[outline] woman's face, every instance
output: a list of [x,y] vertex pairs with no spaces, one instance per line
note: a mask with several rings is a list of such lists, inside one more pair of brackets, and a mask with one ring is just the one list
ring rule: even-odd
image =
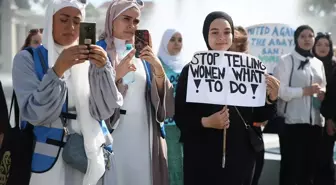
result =
[[174,34],[169,41],[167,47],[169,54],[173,56],[178,55],[181,51],[183,45],[182,40],[182,35],[178,32]]
[[140,21],[139,18],[140,18],[140,14],[139,10],[133,7],[127,10],[122,13],[112,22],[113,26],[112,35],[117,38],[119,39],[126,40],[132,40],[137,29],[138,25]]
[[82,18],[80,10],[77,9],[73,7],[65,7],[54,14],[53,19],[53,35],[54,41],[58,44],[62,46],[67,46],[72,44],[77,40],[79,36],[79,32],[80,24]]
[[330,50],[330,45],[329,40],[325,38],[323,38],[319,39],[316,43],[315,48],[315,53],[320,57],[325,57],[329,54]]
[[232,30],[230,25],[228,21],[224,19],[220,18],[218,18],[213,21],[210,26],[208,38],[208,43],[212,50],[222,50],[226,51],[227,50],[231,47],[232,43]]
[[315,41],[314,34],[310,29],[306,29],[302,31],[299,36],[297,41],[300,48],[304,50],[311,50],[314,44],[314,39]]
[[31,39],[29,46],[35,48],[36,48],[41,45],[42,39],[42,35],[39,31],[38,33],[32,36]]

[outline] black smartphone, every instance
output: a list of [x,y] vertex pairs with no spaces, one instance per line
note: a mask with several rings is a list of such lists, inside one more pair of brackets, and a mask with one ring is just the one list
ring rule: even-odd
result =
[[149,46],[149,31],[147,30],[136,30],[135,35],[135,43],[134,43],[136,51],[135,56],[137,58],[139,58],[140,53],[144,47],[145,48],[148,44]]
[[86,22],[81,22],[80,25],[79,41],[79,45],[87,45],[96,44],[96,23]]

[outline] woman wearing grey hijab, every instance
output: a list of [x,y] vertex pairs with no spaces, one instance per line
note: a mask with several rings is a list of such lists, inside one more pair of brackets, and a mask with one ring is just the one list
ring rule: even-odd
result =
[[[118,179],[118,183],[124,185],[168,185],[167,151],[163,124],[165,119],[172,116],[174,112],[173,86],[166,77],[166,75],[160,61],[153,52],[151,47],[151,43],[142,50],[139,58],[135,58],[135,49],[131,50],[125,57],[127,50],[126,44],[130,43],[134,45],[134,35],[140,21],[141,8],[145,4],[140,0],[113,0],[108,9],[106,16],[105,31],[100,40],[97,44],[105,47],[112,64],[116,70],[116,82],[118,89],[123,95],[124,103],[120,110],[115,112],[110,122],[111,126],[114,130],[112,134],[114,139],[114,143],[113,148],[115,153]],[[124,79],[125,75],[132,71],[134,75],[134,81],[128,84]]]

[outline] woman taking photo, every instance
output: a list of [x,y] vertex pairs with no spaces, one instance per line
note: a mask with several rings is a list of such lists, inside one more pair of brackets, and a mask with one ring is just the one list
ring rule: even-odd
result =
[[[26,50],[21,51],[15,56],[13,66],[13,86],[17,97],[21,119],[35,126],[34,130],[37,138],[60,129],[63,133],[60,140],[49,138],[56,142],[49,142],[37,139],[32,164],[31,185],[77,185],[102,184],[101,177],[105,174],[104,158],[101,146],[112,142],[111,137],[104,135],[101,126],[98,121],[107,119],[112,115],[115,109],[120,107],[122,103],[122,97],[115,84],[114,71],[105,52],[101,47],[94,45],[87,46],[78,44],[80,22],[84,20],[86,4],[76,0],[67,1],[63,0],[52,0],[46,10],[43,44],[37,48],[31,53]],[[62,145],[56,144],[65,140],[63,127],[71,137],[74,134],[82,135],[84,139],[85,153],[87,160],[87,169],[85,174],[64,162]],[[76,114],[75,118],[64,119],[59,117],[65,113]],[[45,69],[44,74],[40,76],[38,69],[41,65]],[[38,52],[42,54],[38,63],[36,59]]]
[[[175,120],[177,125],[181,131],[181,140],[184,145],[184,185],[201,185],[205,184],[218,185],[240,185],[242,184],[247,185],[251,184],[255,163],[256,153],[252,146],[247,127],[244,122],[252,126],[252,122],[262,122],[268,119],[271,115],[263,113],[273,108],[277,99],[279,83],[274,77],[266,75],[267,89],[267,104],[263,107],[243,107],[227,106],[198,103],[190,103],[186,102],[188,74],[190,65],[186,65],[181,73],[177,87],[175,102]],[[209,50],[227,51],[232,45],[234,34],[234,27],[233,22],[230,16],[223,12],[212,12],[206,17],[203,27],[203,36],[206,44]],[[222,168],[223,140],[223,129],[229,127],[230,122],[230,127],[227,131],[227,138],[226,161],[225,168]]]
[[[140,0],[133,1],[125,0],[113,0],[109,7],[106,15],[105,30],[97,44],[105,47],[113,66],[116,70],[116,82],[119,90],[123,95],[124,99],[124,103],[120,110],[115,112],[111,120],[111,125],[115,129],[112,134],[114,139],[114,149],[116,160],[118,179],[118,184],[125,185],[168,185],[167,150],[163,125],[165,119],[172,116],[174,112],[173,86],[166,77],[164,70],[160,61],[153,52],[151,47],[151,43],[141,51],[139,58],[135,58],[135,49],[131,50],[128,54],[126,44],[130,43],[134,46],[134,36],[140,21],[141,9],[145,4]],[[125,81],[125,75],[130,72],[134,79],[131,81]]]

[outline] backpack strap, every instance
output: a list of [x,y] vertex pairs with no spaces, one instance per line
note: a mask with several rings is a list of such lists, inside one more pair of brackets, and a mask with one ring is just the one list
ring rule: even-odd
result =
[[107,42],[106,44],[105,40],[100,40],[96,42],[96,46],[97,45],[101,47],[106,51],[107,46]]
[[144,61],[142,61],[145,68],[146,76],[146,80],[149,90],[151,87],[151,68],[150,63],[147,63],[149,62],[142,60]]

